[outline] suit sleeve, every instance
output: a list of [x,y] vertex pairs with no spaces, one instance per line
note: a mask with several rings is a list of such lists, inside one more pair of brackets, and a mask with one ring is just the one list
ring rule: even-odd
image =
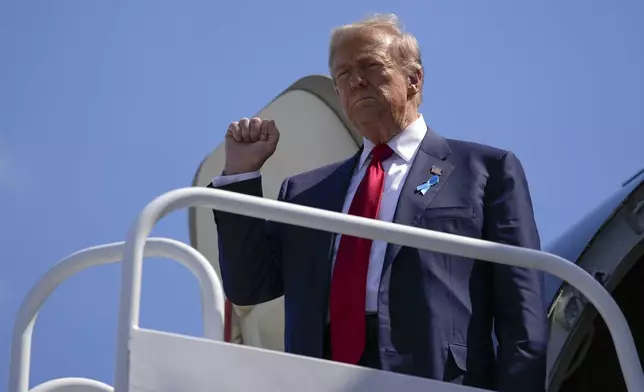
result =
[[[544,391],[546,379],[547,318],[543,294],[544,277],[541,271],[498,264],[493,264],[494,329],[498,341],[497,356],[497,390],[502,391]],[[524,170],[518,158],[510,151],[495,161],[495,167],[491,168],[486,193],[484,235],[484,239],[491,241],[540,250],[540,240],[534,216],[531,198]]]
[[[279,227],[278,223],[236,214],[213,210],[214,218],[217,225],[219,253],[219,260],[223,284],[226,295],[233,304],[242,306],[259,304],[280,297],[283,293],[282,269],[280,244],[278,239]],[[259,197],[263,196],[261,181],[261,176],[247,180],[234,182],[217,188]],[[279,195],[277,200],[284,200],[287,191],[288,179],[282,185]],[[215,188],[212,183],[208,187]]]

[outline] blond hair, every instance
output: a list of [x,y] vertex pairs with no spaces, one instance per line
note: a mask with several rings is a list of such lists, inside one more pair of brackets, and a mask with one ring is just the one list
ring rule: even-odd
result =
[[[332,31],[329,49],[329,69],[331,69],[334,55],[339,45],[347,35],[357,32],[367,30],[375,30],[387,33],[392,39],[390,47],[393,60],[410,76],[416,76],[419,71],[423,69],[419,45],[417,40],[412,34],[404,32],[399,19],[396,14],[375,14],[358,22],[349,24],[335,28]],[[423,80],[420,80],[419,94],[415,97],[416,103],[419,106],[421,102],[421,97],[423,84]]]

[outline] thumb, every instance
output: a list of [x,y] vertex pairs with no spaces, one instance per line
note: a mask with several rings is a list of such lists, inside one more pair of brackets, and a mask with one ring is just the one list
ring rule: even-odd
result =
[[279,138],[279,130],[278,130],[274,120],[270,120],[267,127],[267,141],[268,141],[275,144],[278,142]]

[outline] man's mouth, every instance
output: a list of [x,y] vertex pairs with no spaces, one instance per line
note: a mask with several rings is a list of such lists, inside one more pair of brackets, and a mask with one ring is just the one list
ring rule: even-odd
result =
[[361,97],[363,98],[359,98],[354,101],[353,104],[354,105],[358,103],[366,100],[371,100],[375,98],[372,97]]

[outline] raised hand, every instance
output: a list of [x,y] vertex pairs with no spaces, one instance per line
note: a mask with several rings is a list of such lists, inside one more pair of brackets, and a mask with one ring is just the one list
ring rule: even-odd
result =
[[224,175],[230,175],[256,171],[260,169],[266,161],[275,152],[279,138],[279,133],[274,120],[263,120],[256,117],[251,119],[245,118],[232,122],[229,126],[225,138],[225,160]]

